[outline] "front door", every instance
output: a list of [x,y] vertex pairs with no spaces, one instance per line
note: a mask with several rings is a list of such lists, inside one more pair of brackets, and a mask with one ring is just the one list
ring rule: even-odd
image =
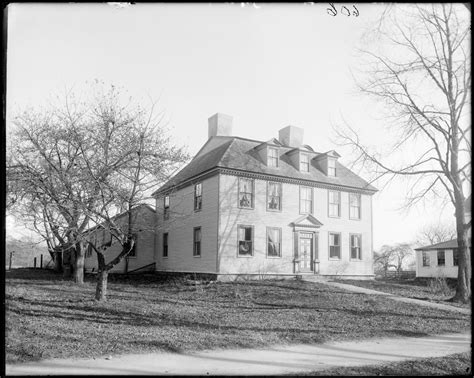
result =
[[313,233],[300,233],[300,249],[299,247],[300,252],[299,256],[300,260],[299,265],[299,272],[313,272],[313,265],[312,261],[313,257]]

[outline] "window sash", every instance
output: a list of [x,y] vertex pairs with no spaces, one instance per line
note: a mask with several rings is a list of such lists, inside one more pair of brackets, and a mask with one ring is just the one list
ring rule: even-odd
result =
[[168,233],[164,233],[163,236],[163,257],[168,257]]
[[329,209],[328,208],[329,216],[334,217],[340,217],[340,192],[334,191],[329,191],[329,199],[328,203]]
[[169,219],[169,214],[170,200],[169,196],[165,196],[164,199],[164,211],[163,216],[164,214],[164,219]]
[[253,256],[253,228],[250,226],[238,226],[238,256]]
[[437,253],[437,265],[440,266],[445,266],[445,251],[443,250],[438,250]]
[[301,154],[300,157],[300,170],[303,172],[309,172],[310,161],[309,156],[310,155],[305,154]]
[[361,260],[361,236],[359,235],[351,235],[350,238],[351,258],[352,259],[356,259]]
[[253,208],[253,187],[254,181],[251,179],[239,178],[239,207],[246,208]]
[[313,209],[312,208],[312,198],[313,192],[312,188],[308,187],[303,187],[302,185],[300,188],[300,213],[307,213],[311,214]]
[[426,266],[430,266],[430,257],[428,253],[423,251],[422,254],[422,265],[426,267]]
[[281,229],[277,228],[267,228],[267,256],[272,257],[281,257]]
[[329,236],[329,258],[332,259],[340,259],[341,257],[340,234],[336,233],[330,233]]
[[349,193],[349,202],[350,214],[349,214],[351,219],[360,219],[360,214],[361,214],[360,210],[361,204],[361,196],[357,194]]
[[278,167],[278,161],[279,159],[278,154],[278,150],[275,148],[269,148],[268,151],[267,163],[269,167]]
[[193,251],[193,256],[200,256],[201,254],[201,229],[200,227],[198,228],[194,228],[193,237],[193,242],[194,246]]
[[331,176],[336,176],[336,163],[334,159],[329,159],[328,162],[328,175]]
[[272,210],[281,210],[281,183],[269,182],[268,181],[267,188],[267,209]]
[[197,210],[201,210],[202,208],[202,183],[200,183],[195,185],[194,198],[194,209]]

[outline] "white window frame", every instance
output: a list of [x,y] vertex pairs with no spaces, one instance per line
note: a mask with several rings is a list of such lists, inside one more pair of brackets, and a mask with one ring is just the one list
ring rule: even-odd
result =
[[431,262],[430,253],[429,251],[422,251],[422,267],[430,267]]
[[[282,183],[280,182],[271,181],[267,181],[267,188],[266,207],[267,211],[274,211],[281,212],[282,208]],[[273,185],[277,185],[279,194],[278,199],[278,208],[274,209],[273,209],[269,207],[271,197],[272,198],[277,196],[272,196],[274,195],[270,193],[270,187]]]
[[[202,254],[202,229],[199,225],[199,227],[194,227],[193,230],[193,257],[200,258]],[[199,240],[196,240],[196,231],[199,231]],[[199,248],[198,254],[196,246],[198,242]]]
[[[350,260],[357,261],[361,261],[362,259],[362,235],[360,234],[350,234],[349,237],[350,258]],[[358,251],[356,253],[356,257],[353,257],[353,249],[358,247]],[[353,244],[353,240],[356,240],[354,239],[358,240],[358,246],[354,246]]]
[[[310,160],[311,162],[310,155],[307,153],[301,153],[300,151],[300,172],[309,172],[310,166]],[[306,169],[303,169],[303,167],[307,167],[307,171]],[[306,159],[307,157],[307,162],[303,160]]]
[[[195,184],[194,189],[194,211],[201,211],[202,209],[202,182]],[[199,189],[199,194],[198,191],[198,187]],[[199,202],[198,200],[199,197]]]
[[[335,218],[340,218],[341,216],[341,192],[339,191],[332,190],[328,190],[328,217]],[[337,205],[338,213],[338,215],[331,215],[331,206],[334,206]],[[331,202],[331,193],[337,193],[337,197],[338,201],[337,203]]]
[[[313,188],[312,187],[304,186],[300,185],[299,190],[299,213],[302,214],[313,214],[314,200]],[[310,190],[311,198],[310,200],[302,198],[302,193],[303,189],[307,189]],[[310,201],[310,208],[309,212],[303,211],[302,202],[304,201]]]
[[[266,236],[266,257],[269,258],[281,258],[282,256],[282,229],[277,227],[267,227],[266,230],[267,231]],[[270,232],[275,231],[275,229],[278,233],[278,242],[273,242],[273,244],[277,244],[278,246],[278,254],[275,256],[269,254],[270,241],[269,238]]]
[[[242,258],[249,258],[253,257],[254,253],[254,238],[255,240],[254,226],[250,225],[245,225],[241,224],[237,226],[237,257]],[[241,229],[245,229],[250,227],[251,231],[251,239],[250,241],[243,239],[245,240],[240,240],[240,231]],[[250,242],[250,254],[241,254],[240,251],[240,243],[241,241],[248,242]]]
[[335,177],[336,177],[336,159],[330,158],[328,158],[328,176]]
[[[329,232],[328,235],[328,256],[329,260],[335,260],[340,261],[341,259],[341,255],[342,245],[341,247],[342,242],[341,233],[337,232]],[[339,257],[331,257],[331,247],[339,247]],[[331,235],[338,235],[339,244],[337,245],[331,245]]]
[[163,207],[164,205],[163,218],[164,220],[168,220],[170,216],[170,197],[169,195],[165,195],[163,199]]
[[[446,266],[446,251],[444,249],[440,249],[435,252],[437,252],[436,254],[437,262],[437,266]],[[443,263],[444,264],[440,264],[440,252],[444,253],[443,254],[443,259],[442,257]]]
[[[278,168],[279,164],[279,152],[277,147],[268,147],[267,154],[267,166],[269,167]],[[274,156],[273,154],[274,152]]]
[[[238,207],[244,209],[254,209],[255,186],[255,182],[254,179],[242,177],[239,177],[238,184]],[[242,181],[246,181],[250,182],[250,188],[251,192],[242,192],[245,193],[250,193],[250,206],[242,206],[241,203],[241,182],[244,182]]]
[[[359,193],[349,193],[349,219],[354,220],[361,220],[361,194]],[[357,208],[359,217],[353,217],[351,213],[351,211],[353,208]],[[352,206],[351,199],[352,196],[355,196],[357,198],[357,202],[358,206]]]

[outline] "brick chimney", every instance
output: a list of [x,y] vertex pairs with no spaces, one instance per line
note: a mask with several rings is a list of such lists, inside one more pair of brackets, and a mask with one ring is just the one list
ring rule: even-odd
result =
[[232,125],[233,117],[222,113],[217,113],[212,116],[208,118],[208,139],[214,136],[232,136]]
[[303,144],[303,140],[304,130],[301,128],[294,126],[288,126],[279,130],[279,140],[283,145],[291,147],[299,147]]

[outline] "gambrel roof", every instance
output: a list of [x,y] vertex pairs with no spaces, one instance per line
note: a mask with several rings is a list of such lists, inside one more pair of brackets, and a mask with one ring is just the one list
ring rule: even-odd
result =
[[[280,145],[280,159],[278,168],[267,167],[258,156],[258,152],[255,148],[266,142],[231,136],[215,136],[210,138],[193,159],[170,180],[152,195],[165,192],[196,177],[220,168],[233,171],[260,174],[281,178],[300,180],[310,183],[315,183],[345,187],[349,189],[361,190],[373,194],[377,189],[337,161],[336,165],[337,177],[328,176],[317,168],[316,164],[311,164],[309,172],[301,172],[293,166],[286,154],[295,148]],[[321,153],[305,151],[310,154],[312,159],[321,155]]]

